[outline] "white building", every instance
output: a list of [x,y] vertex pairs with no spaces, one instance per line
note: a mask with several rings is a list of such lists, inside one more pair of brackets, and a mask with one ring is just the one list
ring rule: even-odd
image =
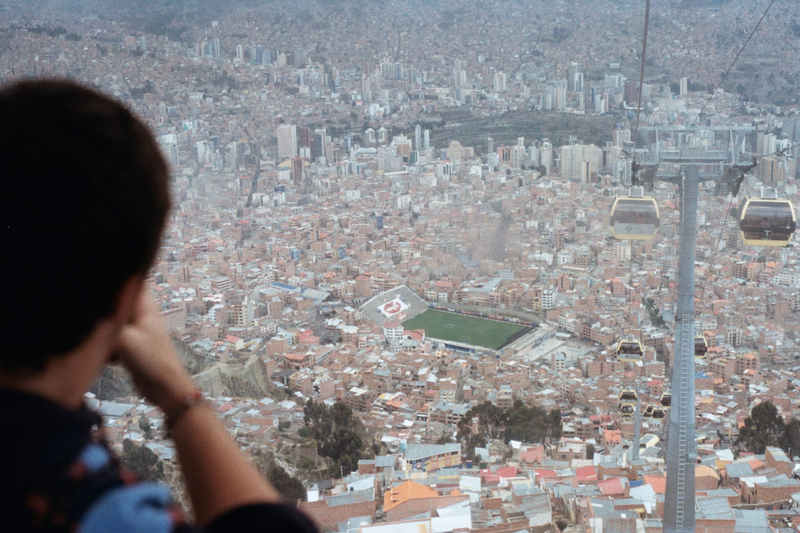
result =
[[555,302],[555,290],[551,288],[545,288],[542,292],[542,297],[541,301],[543,310],[550,310],[554,308]]
[[552,144],[546,139],[541,143],[540,153],[540,157],[541,165],[546,169],[546,175],[550,175],[552,170],[553,162],[553,149]]
[[296,125],[290,124],[282,124],[277,127],[276,133],[278,145],[278,158],[281,159],[292,158],[296,156],[298,148],[297,129]]
[[388,344],[393,348],[399,346],[403,340],[404,328],[400,322],[392,320],[385,323],[383,327],[383,333]]
[[592,175],[598,173],[602,167],[603,153],[601,149],[595,145],[585,145],[575,144],[562,146],[560,150],[560,169],[562,177],[573,181],[588,182]]
[[499,71],[494,74],[493,87],[494,91],[499,93],[501,92],[505,92],[507,88],[507,77],[505,73],[501,71]]

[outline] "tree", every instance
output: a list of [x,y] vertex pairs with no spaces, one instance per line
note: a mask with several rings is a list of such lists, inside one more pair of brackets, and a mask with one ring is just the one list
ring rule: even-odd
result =
[[[255,447],[250,450],[253,463],[262,475],[273,485],[283,498],[290,501],[305,500],[306,496],[306,492],[305,488],[299,479],[291,476],[276,462],[272,451],[264,447]],[[305,460],[308,461],[306,457],[301,457],[301,461]]]
[[758,454],[763,454],[767,446],[776,446],[781,447],[785,444],[786,426],[782,417],[778,413],[777,409],[770,401],[764,401],[753,408],[749,417],[745,419],[744,425],[740,430],[735,442],[736,446],[741,450],[748,451]]
[[785,428],[785,432],[783,445],[783,449],[792,457],[800,455],[800,419],[792,418]]
[[304,424],[309,428],[311,437],[316,441],[319,455],[329,458],[332,463],[330,469],[331,475],[339,476],[343,473],[348,473],[357,469],[357,464],[364,451],[364,441],[362,437],[365,433],[363,425],[348,406],[340,402],[336,402],[333,406],[329,407],[323,403],[317,403],[310,399],[304,407]]
[[436,442],[438,444],[445,444],[453,442],[452,436],[448,433],[444,431]]
[[159,457],[145,445],[139,445],[129,439],[124,439],[121,460],[124,465],[142,479],[156,481],[164,481],[165,477],[163,465]]
[[267,471],[267,476],[270,482],[281,495],[284,498],[291,501],[306,500],[306,490],[302,483],[298,479],[291,476],[279,465],[273,459]]
[[651,322],[654,326],[659,327],[665,327],[665,322],[653,298],[649,297],[644,300],[645,307],[647,311]]
[[465,438],[468,434],[472,433],[472,422],[477,416],[478,422],[478,433],[489,439],[500,438],[503,434],[506,422],[504,411],[490,402],[487,401],[472,408],[467,412],[458,424],[458,435],[460,440]]
[[150,440],[152,439],[152,426],[150,422],[148,417],[144,415],[141,415],[138,422],[139,427],[142,431],[144,433],[145,439]]
[[536,406],[528,407],[518,399],[507,413],[507,424],[505,432],[505,436],[506,442],[510,440],[516,440],[530,442],[541,442],[546,439],[549,427],[546,411]]
[[562,430],[561,413],[559,408],[554,408],[549,411],[548,415],[548,419],[549,439],[556,441],[560,440],[562,434]]
[[[490,439],[501,439],[507,443],[511,440],[517,440],[527,442],[546,442],[560,439],[562,430],[560,410],[556,408],[548,411],[537,406],[529,406],[520,400],[516,400],[510,408],[503,410],[489,402],[485,402],[470,409],[464,416],[458,425],[457,437],[462,444],[468,458],[474,459],[474,448],[486,446]],[[473,426],[477,420],[477,429]]]

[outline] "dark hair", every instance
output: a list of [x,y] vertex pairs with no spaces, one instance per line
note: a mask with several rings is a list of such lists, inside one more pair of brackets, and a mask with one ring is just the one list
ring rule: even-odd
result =
[[121,286],[135,274],[145,274],[154,261],[170,204],[167,165],[150,130],[122,104],[98,92],[65,80],[33,80],[17,82],[0,89],[0,177],[3,189],[0,194],[5,280],[2,328],[3,347],[0,356],[0,373],[34,373],[42,370],[49,359],[77,347],[92,331],[99,320],[113,313]]

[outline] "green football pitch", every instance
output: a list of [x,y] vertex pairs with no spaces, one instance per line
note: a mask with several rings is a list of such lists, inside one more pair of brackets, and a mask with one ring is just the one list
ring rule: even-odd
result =
[[496,350],[508,343],[512,337],[531,328],[521,325],[485,319],[437,310],[430,309],[403,323],[404,328],[408,330],[419,329],[424,329],[427,337],[488,348]]

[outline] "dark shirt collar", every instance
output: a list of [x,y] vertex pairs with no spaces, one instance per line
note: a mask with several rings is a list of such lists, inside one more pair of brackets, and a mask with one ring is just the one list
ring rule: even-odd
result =
[[59,405],[43,397],[17,390],[0,388],[0,425],[3,429],[3,437],[0,441],[0,456],[10,462],[12,485],[25,483],[25,479],[30,479],[42,475],[51,475],[66,468],[74,460],[85,445],[91,440],[93,428],[99,427],[101,420],[100,416],[85,406],[72,410]]

